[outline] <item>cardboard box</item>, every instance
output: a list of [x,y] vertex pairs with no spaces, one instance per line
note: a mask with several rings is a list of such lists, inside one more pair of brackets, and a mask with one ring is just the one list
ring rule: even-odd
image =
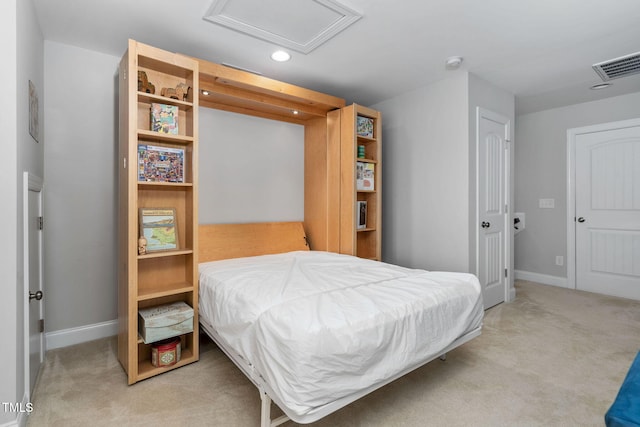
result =
[[148,308],[140,309],[138,319],[139,333],[146,344],[189,333],[193,331],[193,322],[194,312],[192,308],[184,302],[181,301]]

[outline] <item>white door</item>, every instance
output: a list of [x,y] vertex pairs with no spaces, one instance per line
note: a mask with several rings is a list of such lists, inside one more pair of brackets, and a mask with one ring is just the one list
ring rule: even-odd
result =
[[485,309],[505,301],[508,283],[507,276],[508,245],[507,208],[509,189],[508,179],[510,122],[505,117],[481,108],[477,108],[477,133],[476,137],[477,147],[477,243],[477,274],[483,290],[484,305]]
[[42,182],[39,178],[24,172],[24,236],[25,306],[25,356],[26,360],[25,367],[25,386],[31,397],[44,357],[44,335],[43,326],[44,318],[42,297],[43,293],[42,266],[43,268],[42,215],[43,205]]
[[576,260],[576,289],[640,300],[640,125],[620,127],[614,123],[611,129],[579,134],[575,137],[575,234]]

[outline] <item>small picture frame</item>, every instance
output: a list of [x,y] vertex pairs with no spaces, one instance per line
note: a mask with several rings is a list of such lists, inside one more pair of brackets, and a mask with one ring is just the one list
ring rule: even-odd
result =
[[140,237],[146,238],[146,252],[151,252],[173,250],[179,249],[178,240],[178,229],[176,219],[176,210],[173,208],[139,208],[139,229]]
[[39,103],[37,90],[33,82],[30,79],[28,83],[29,89],[29,132],[32,138],[37,142],[39,142]]
[[367,202],[365,201],[357,201],[357,213],[356,211],[357,217],[357,229],[364,229],[366,228],[367,220]]

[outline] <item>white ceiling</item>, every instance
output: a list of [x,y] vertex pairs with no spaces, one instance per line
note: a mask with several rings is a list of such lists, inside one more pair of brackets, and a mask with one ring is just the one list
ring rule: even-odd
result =
[[[361,19],[306,55],[291,50],[292,58],[288,63],[275,63],[269,56],[278,46],[202,19],[214,2],[206,0],[33,0],[45,39],[119,56],[123,54],[130,38],[165,49],[220,63],[225,63],[260,72],[265,76],[344,98],[350,102],[370,105],[447,77],[449,72],[444,67],[446,57],[457,55],[465,57],[462,68],[516,95],[517,113],[525,113],[627,93],[640,91],[640,74],[612,81],[613,87],[595,92],[588,87],[603,82],[590,66],[596,63],[640,51],[640,0],[340,0],[345,6],[363,15]],[[267,0],[243,0],[243,4],[263,5]],[[312,16],[307,18],[309,27],[315,23]]]

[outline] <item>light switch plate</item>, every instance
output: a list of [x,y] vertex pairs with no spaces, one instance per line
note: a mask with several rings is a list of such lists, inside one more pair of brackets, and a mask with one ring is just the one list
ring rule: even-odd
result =
[[539,208],[554,208],[555,206],[555,199],[551,199],[553,198],[549,199],[539,199]]

